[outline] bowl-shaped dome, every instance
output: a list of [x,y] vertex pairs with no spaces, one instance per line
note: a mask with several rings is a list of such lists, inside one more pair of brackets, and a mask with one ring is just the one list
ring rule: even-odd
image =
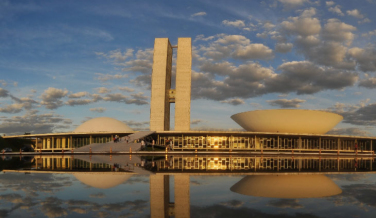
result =
[[81,182],[89,186],[102,189],[106,189],[114,187],[119,185],[123,183],[129,179],[133,175],[131,174],[123,174],[115,175],[117,174],[99,173],[89,173],[84,172],[80,173],[75,173],[74,176]]
[[245,195],[261,197],[280,198],[314,198],[331,196],[340,194],[342,191],[333,181],[324,175],[320,174],[316,175],[267,175],[247,176],[242,179],[231,187],[230,190],[237,193]]
[[133,130],[124,123],[115,119],[107,117],[100,117],[98,118],[94,118],[87,121],[82,124],[76,128],[73,132],[78,133],[90,133],[107,132],[111,132],[115,133],[122,132],[133,132]]
[[323,111],[290,109],[277,109],[275,110],[261,110],[251,111],[235,114],[231,116],[232,119],[247,131],[262,132],[296,133],[324,134],[330,130],[340,122],[343,118],[342,116],[337,114]]

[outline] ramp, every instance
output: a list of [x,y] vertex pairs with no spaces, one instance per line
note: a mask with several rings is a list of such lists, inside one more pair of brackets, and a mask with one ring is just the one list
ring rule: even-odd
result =
[[113,153],[114,152],[126,152],[130,150],[130,147],[133,151],[140,150],[141,146],[141,143],[136,143],[134,142],[138,139],[144,138],[151,135],[152,134],[156,132],[154,131],[141,131],[130,135],[128,135],[129,139],[128,144],[126,141],[126,137],[121,137],[120,141],[116,143],[112,142],[102,143],[95,143],[91,144],[78,148],[74,149],[74,152],[90,152],[90,148],[91,148],[91,152],[110,152],[111,149]]

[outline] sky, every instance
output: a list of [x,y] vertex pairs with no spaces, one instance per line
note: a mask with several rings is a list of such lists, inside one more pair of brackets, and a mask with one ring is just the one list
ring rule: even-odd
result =
[[[376,136],[376,102],[373,94],[376,87],[376,0],[342,1],[289,0],[249,1],[123,1],[14,1],[0,0],[0,134],[70,132],[86,120],[97,117],[111,117],[127,123],[134,130],[145,130],[149,128],[150,109],[150,92],[154,38],[169,38],[172,45],[176,45],[178,37],[190,37],[193,42],[191,124],[191,130],[241,130],[239,126],[230,118],[232,114],[253,110],[288,108],[332,111],[345,117],[330,133],[351,135]],[[171,107],[173,119],[174,103]]]

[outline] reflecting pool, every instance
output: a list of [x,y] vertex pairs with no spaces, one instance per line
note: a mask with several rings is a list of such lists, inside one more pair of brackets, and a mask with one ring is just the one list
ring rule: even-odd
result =
[[374,158],[304,157],[294,156],[141,156],[130,155],[56,156],[38,155],[36,156],[1,156],[0,161],[0,217],[172,217],[373,217],[376,212],[376,182]]

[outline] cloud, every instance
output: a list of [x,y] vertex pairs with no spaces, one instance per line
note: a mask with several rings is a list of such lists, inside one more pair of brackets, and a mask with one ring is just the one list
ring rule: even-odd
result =
[[196,13],[191,15],[192,17],[199,16],[204,16],[208,14],[205,12],[198,12]]
[[134,56],[133,55],[134,50],[132,49],[127,49],[126,52],[122,53],[119,49],[108,52],[107,54],[102,52],[96,52],[96,55],[104,57],[113,61],[116,63],[121,63]]
[[65,216],[69,215],[68,214],[67,210],[65,208],[61,207],[62,202],[63,201],[55,197],[47,197],[45,201],[41,202],[42,208],[41,206],[41,211],[47,216],[50,218]]
[[8,91],[2,88],[0,88],[0,97],[8,97],[9,93]]
[[132,95],[133,99],[132,99],[129,97],[119,93],[115,93],[113,94],[108,94],[103,97],[104,102],[105,101],[122,102],[123,102],[127,104],[132,104],[141,105],[148,104],[148,102],[143,99],[147,99],[147,97],[143,95],[143,93],[134,94]]
[[332,6],[336,3],[334,1],[326,1],[326,6]]
[[235,200],[226,201],[228,202],[224,202],[218,203],[221,205],[234,208],[238,208],[243,206],[244,204],[244,202],[237,200],[233,199]]
[[306,0],[277,0],[281,3],[282,3],[284,8],[286,9],[290,9],[298,7],[304,5],[304,3],[309,2]]
[[270,201],[267,205],[269,206],[281,208],[291,208],[296,209],[303,208],[305,207],[300,204],[299,205],[299,200],[295,199],[283,199],[279,200],[274,200]]
[[102,82],[107,82],[109,80],[117,80],[125,78],[128,78],[128,75],[126,74],[106,74],[96,73],[97,77],[93,78]]
[[[120,49],[116,50],[107,52],[109,53],[97,52],[96,54],[102,57],[104,57],[108,60],[112,61],[113,65],[120,66],[122,71],[127,71],[135,73],[149,74],[151,73],[153,56],[153,49],[138,50],[134,55],[134,49],[128,49],[125,54],[121,54]],[[117,75],[101,74],[96,74],[100,76],[95,78],[104,82],[111,79],[116,79],[127,78],[129,75],[115,74]]]
[[44,91],[41,96],[42,101],[41,104],[46,106],[45,107],[48,109],[55,109],[63,105],[63,103],[60,99],[64,97],[68,94],[68,91],[51,87],[50,87]]
[[232,99],[220,101],[222,103],[230,104],[235,106],[238,105],[246,103],[244,102],[245,101],[239,98],[234,98],[236,99]]
[[341,10],[340,8],[342,7],[338,5],[334,6],[336,7],[331,7],[327,10],[330,11],[340,16],[344,16],[344,14]]
[[133,127],[139,128],[144,127],[149,125],[149,121],[140,121],[142,122],[136,121],[131,120],[129,121],[124,121],[128,126]]
[[267,29],[271,29],[277,26],[272,23],[268,21],[264,23],[263,28]]
[[72,121],[69,119],[63,118],[62,116],[51,113],[43,114],[37,114],[38,111],[34,110],[31,110],[26,112],[24,116],[14,116],[10,118],[0,118],[1,122],[0,127],[0,133],[22,134],[26,132],[35,133],[39,133],[54,132],[54,130],[69,128]]
[[372,89],[376,88],[376,78],[374,77],[370,78],[367,78],[360,81],[359,82],[358,86],[363,87],[370,89]]
[[364,49],[356,47],[351,48],[348,52],[351,57],[355,59],[359,67],[359,69],[365,72],[372,72],[376,71],[376,47],[374,46],[370,46]]
[[311,35],[315,35],[320,33],[321,29],[320,21],[316,18],[312,18],[312,16],[316,14],[316,10],[313,8],[305,10],[304,10],[299,17],[291,17],[290,16],[289,21],[283,21],[281,24],[282,30],[287,34],[297,34],[306,37]]
[[82,105],[86,105],[91,103],[94,101],[91,99],[79,99],[75,100],[69,100],[65,102],[65,104],[71,106]]
[[203,120],[199,119],[196,119],[192,120],[190,124],[192,125],[196,125],[203,122]]
[[105,87],[100,87],[95,89],[99,92],[97,93],[103,94],[111,92],[111,90]]
[[293,44],[291,43],[277,43],[275,47],[275,50],[280,53],[285,53],[290,52],[293,46]]
[[339,135],[344,135],[361,136],[370,136],[370,132],[357,128],[353,127],[349,128],[335,128],[326,133],[326,134]]
[[359,24],[368,23],[370,23],[372,21],[368,18],[366,18],[360,21],[358,21]]
[[366,104],[369,102],[369,98],[365,100],[361,100],[359,104],[353,105],[347,105],[342,103],[338,103],[338,102],[333,106],[328,108],[327,110],[330,111],[337,113],[343,116],[344,118],[342,122],[351,124],[356,125],[368,126],[372,126],[376,125],[376,114],[373,112],[376,111],[376,103],[370,104]]
[[135,91],[134,90],[133,88],[125,87],[119,87],[118,89],[122,91],[131,92]]
[[323,35],[322,35],[324,39],[330,40],[338,42],[345,42],[349,45],[351,44],[354,38],[354,34],[351,32],[356,30],[357,28],[351,25],[347,24],[344,23],[338,20],[339,19],[328,19],[327,23],[326,23],[323,31]]
[[364,18],[364,15],[362,14],[361,13],[358,9],[354,9],[352,10],[347,10],[346,12],[347,14],[356,18],[360,19]]
[[269,78],[265,80],[265,88],[267,93],[275,92],[282,93],[296,92],[298,94],[312,94],[323,90],[332,89],[336,89],[338,90],[350,86],[354,85],[358,78],[358,76],[356,73],[337,70],[330,68],[325,68],[319,67],[308,61],[293,61],[282,64],[277,69],[283,72],[273,77]]
[[230,21],[228,20],[223,20],[222,23],[223,24],[227,26],[230,26],[240,28],[245,27],[245,24],[243,20]]
[[103,198],[107,196],[103,193],[101,192],[100,192],[99,193],[88,195],[92,198]]
[[289,99],[291,100],[285,99],[279,99],[275,100],[267,100],[268,103],[272,106],[277,106],[281,108],[298,108],[300,107],[300,103],[302,103],[306,102],[306,100],[298,99]]
[[216,61],[223,59],[232,58],[234,59],[245,60],[255,59],[266,60],[272,59],[274,56],[272,49],[271,49],[265,45],[258,43],[251,43],[249,39],[244,36],[240,35],[230,35],[220,34],[216,36],[217,40],[210,42],[208,46],[201,46],[197,52],[203,52],[203,56],[206,58],[210,58]]
[[90,112],[91,111],[99,113],[104,113],[102,112],[106,111],[106,108],[99,107],[97,108],[90,108]]
[[10,104],[12,105],[7,105],[4,107],[0,107],[0,112],[5,113],[17,113],[21,112],[24,107],[24,105],[22,104]]
[[90,94],[87,92],[76,92],[78,93],[73,93],[69,95],[68,94],[68,98],[79,98],[84,97]]

